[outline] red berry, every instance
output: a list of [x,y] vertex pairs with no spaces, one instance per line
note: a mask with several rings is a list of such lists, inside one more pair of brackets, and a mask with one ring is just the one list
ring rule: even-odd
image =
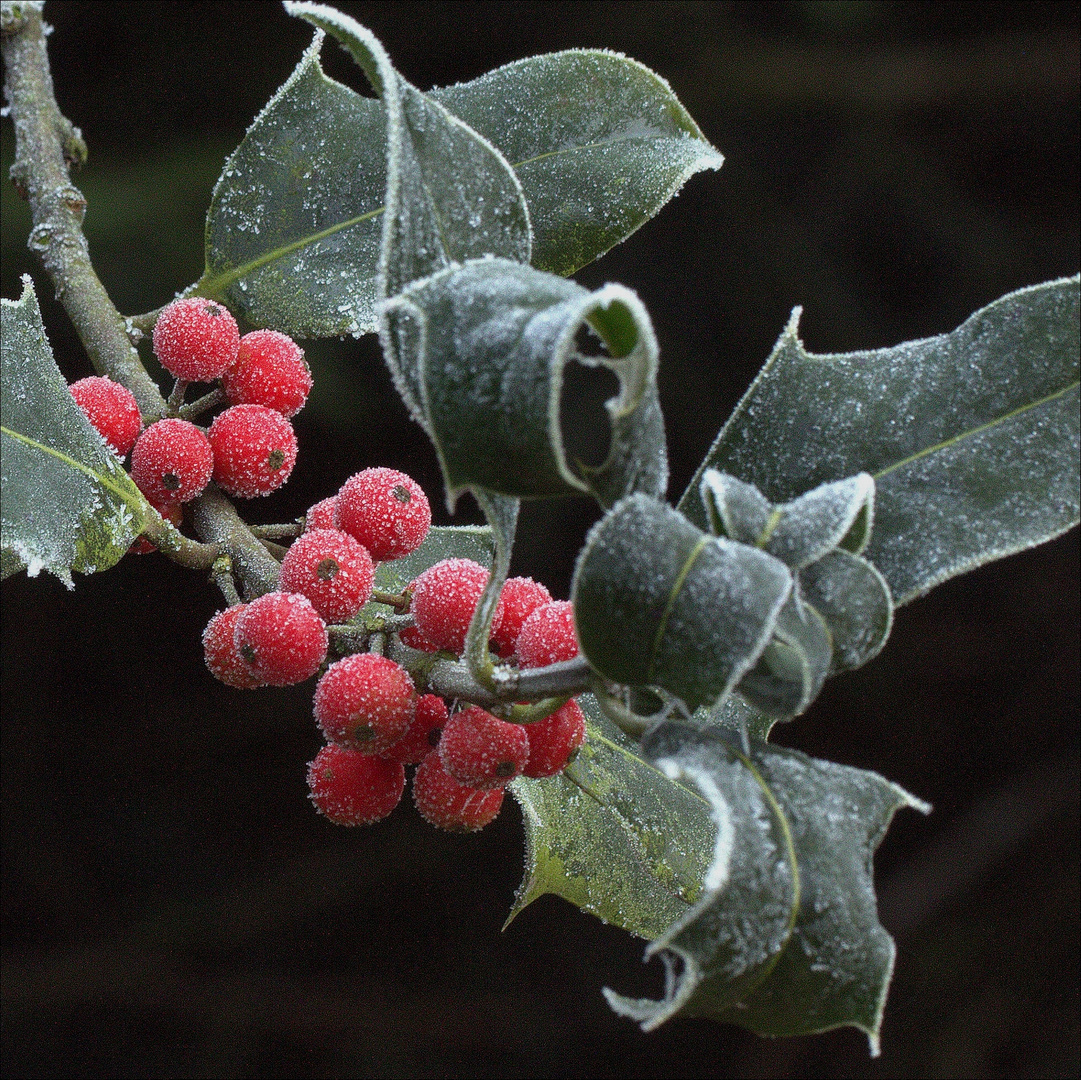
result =
[[399,633],[399,637],[403,644],[415,649],[427,652],[439,652],[438,648],[434,645],[422,634],[418,628],[414,625],[403,629]]
[[528,739],[529,757],[522,774],[536,778],[554,776],[565,768],[571,756],[583,743],[585,736],[585,718],[576,701],[572,699],[546,718],[523,726]]
[[192,423],[171,417],[153,423],[140,435],[132,451],[131,474],[134,481],[148,500],[157,505],[182,503],[193,499],[203,491],[210,479],[215,465],[214,453],[206,435]]
[[314,715],[328,740],[372,754],[381,754],[404,737],[414,716],[416,697],[414,685],[407,671],[389,659],[373,653],[362,653],[346,657],[331,665],[320,679],[314,695]]
[[73,397],[90,422],[118,457],[123,458],[130,452],[142,429],[142,420],[136,399],[130,390],[106,377],[92,376],[77,381],[69,387]]
[[306,597],[295,593],[271,592],[251,602],[236,620],[234,639],[238,652],[255,676],[271,686],[288,686],[304,681],[316,672],[325,658],[328,642],[325,625]]
[[518,637],[516,647],[519,666],[523,668],[536,668],[571,659],[578,655],[579,649],[574,627],[573,606],[569,601],[554,601],[538,608],[528,616]]
[[452,716],[445,727],[439,743],[439,751],[445,771],[460,782],[478,790],[502,787],[523,771],[529,757],[529,745],[524,726],[500,720],[477,706],[472,706]]
[[494,652],[501,657],[510,656],[514,651],[518,635],[527,617],[537,608],[552,601],[552,597],[544,585],[524,576],[507,579],[503,587],[497,607],[496,621],[499,626],[499,634],[492,633],[491,644]]
[[370,599],[374,581],[374,565],[366,549],[346,533],[336,530],[314,530],[305,533],[292,544],[282,561],[279,586],[283,591],[300,593],[308,598],[319,615],[328,623],[342,623],[352,618]]
[[311,799],[318,811],[337,824],[351,826],[371,824],[388,816],[398,804],[404,791],[405,773],[403,765],[332,744],[323,748],[308,767],[308,782]]
[[161,311],[153,332],[153,349],[161,364],[178,379],[205,382],[216,380],[236,358],[239,344],[239,332],[234,318],[220,303],[198,297],[174,300]]
[[214,480],[231,495],[247,498],[267,495],[284,484],[291,473],[296,460],[297,444],[291,423],[277,411],[258,405],[237,405],[225,410],[215,418],[209,432],[210,445],[214,448]]
[[305,516],[305,530],[322,529],[337,529],[335,522],[336,508],[336,497],[330,497],[320,501],[310,508]]
[[[489,579],[489,571],[470,559],[452,558],[438,562],[421,573],[415,581],[411,607],[419,632],[438,649],[444,649],[460,654],[463,650],[467,630],[480,597]],[[494,635],[500,632],[498,608],[491,628]]]
[[[181,525],[183,518],[183,513],[180,505],[175,503],[155,504],[153,500],[147,500],[163,519],[167,520],[177,528]],[[157,550],[157,546],[144,536],[140,536],[129,548],[129,553],[140,555],[151,553]]]
[[439,696],[428,694],[419,698],[416,704],[415,715],[403,738],[383,752],[381,756],[405,764],[418,764],[438,746],[442,730],[448,719],[448,710],[445,701]]
[[241,689],[252,689],[264,685],[251,671],[240,656],[235,643],[235,623],[247,606],[243,604],[236,604],[212,617],[204,631],[202,639],[206,664],[212,675],[227,685]]
[[426,757],[418,768],[413,780],[413,798],[419,812],[431,825],[454,832],[471,832],[481,830],[498,815],[504,796],[503,788],[480,790],[463,785],[446,772],[438,752],[433,752]]
[[291,338],[280,332],[264,329],[251,332],[240,338],[238,351],[235,359],[222,375],[222,385],[230,404],[258,404],[274,409],[286,417],[292,417],[302,408],[313,385],[312,377],[302,350]]
[[404,473],[387,468],[370,468],[355,474],[346,481],[337,496],[337,526],[350,534],[366,547],[376,562],[397,559],[412,552],[424,541],[431,524],[431,510],[424,492],[414,480]]

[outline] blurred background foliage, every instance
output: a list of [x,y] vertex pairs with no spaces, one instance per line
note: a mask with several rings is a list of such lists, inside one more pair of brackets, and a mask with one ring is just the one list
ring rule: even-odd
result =
[[[883,923],[899,938],[898,969],[876,1062],[855,1031],[772,1043],[707,1021],[677,1021],[648,1037],[609,1013],[598,989],[657,994],[658,965],[641,966],[641,943],[547,897],[498,934],[519,876],[521,830],[514,806],[478,837],[448,837],[428,828],[407,804],[373,830],[338,830],[310,812],[303,769],[320,745],[310,717],[310,687],[240,694],[216,683],[203,670],[198,635],[220,601],[203,580],[156,557],[135,558],[66,592],[56,580],[11,579],[3,587],[3,1054],[7,1076],[129,1076],[1062,1076],[1078,1074],[1078,531],[1056,542],[950,583],[900,612],[889,648],[869,668],[830,683],[810,712],[777,736],[816,755],[875,769],[936,804],[932,818],[900,817],[877,857]],[[612,47],[661,72],[727,160],[720,173],[696,177],[659,218],[576,278],[590,288],[612,279],[637,289],[651,312],[662,348],[661,387],[676,499],[797,304],[805,305],[801,336],[814,352],[876,347],[946,331],[1004,292],[1078,270],[1078,7],[1071,3],[426,3],[340,3],[378,35],[403,75],[422,88],[468,79],[521,56],[574,46]],[[97,269],[122,312],[158,307],[202,272],[202,219],[223,160],[297,61],[311,33],[274,3],[48,3],[49,49],[60,106],[86,135],[91,159],[76,179],[89,201],[85,227]],[[374,339],[305,343],[317,383],[297,426],[302,453],[289,486],[243,511],[251,521],[289,520],[365,466],[387,463],[413,473],[445,517],[434,454],[395,396]],[[584,499],[527,505],[514,565],[565,597],[575,556],[596,509]],[[34,275],[57,360],[69,381],[91,370],[26,241],[28,209],[3,182],[2,295],[17,297],[19,273]],[[344,53],[328,44],[323,57],[331,75],[367,92]],[[10,123],[2,125],[4,175],[14,147]]]

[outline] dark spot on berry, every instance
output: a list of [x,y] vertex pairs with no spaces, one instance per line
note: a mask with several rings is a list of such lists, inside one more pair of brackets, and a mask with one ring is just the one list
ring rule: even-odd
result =
[[376,738],[377,733],[374,727],[369,723],[364,723],[356,726],[352,733],[353,740],[360,743],[369,742]]
[[396,485],[393,489],[392,494],[396,500],[404,504],[410,504],[412,496],[408,488],[403,485]]
[[511,761],[502,761],[497,764],[494,771],[496,776],[501,777],[510,777],[515,775],[517,771],[515,763]]
[[427,735],[427,740],[432,748],[437,747],[440,741],[442,732],[442,728],[437,727],[430,730]]
[[171,491],[176,491],[182,486],[179,477],[173,473],[165,473],[161,479],[162,485],[167,489]]
[[279,470],[283,467],[285,460],[285,454],[283,450],[279,449],[275,449],[269,454],[267,462],[269,471],[274,472]]
[[223,316],[223,312],[217,305],[209,304],[203,308],[203,313],[211,317],[217,318]]
[[239,648],[240,654],[245,661],[250,664],[254,664],[256,660],[256,652],[252,645],[246,644]]
[[316,567],[316,576],[322,581],[328,581],[333,579],[338,573],[340,569],[339,565],[336,560],[331,557],[327,557],[319,561]]

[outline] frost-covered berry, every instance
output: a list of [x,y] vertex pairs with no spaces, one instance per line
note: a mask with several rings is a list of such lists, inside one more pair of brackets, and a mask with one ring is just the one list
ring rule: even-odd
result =
[[[470,559],[452,558],[438,562],[421,573],[415,581],[411,607],[420,633],[438,649],[445,649],[459,654],[463,651],[466,634],[475,609],[489,578],[488,570]],[[498,634],[500,628],[498,609],[492,627],[492,634]]]
[[503,787],[481,791],[462,784],[446,772],[438,752],[433,752],[424,759],[418,768],[413,781],[413,797],[415,805],[424,819],[434,826],[453,832],[473,832],[485,828],[498,814],[505,796]]
[[415,550],[425,540],[431,524],[431,510],[426,496],[418,484],[406,474],[392,469],[380,467],[367,469],[355,474],[346,481],[337,495],[337,526],[352,535],[369,550],[374,560],[378,562],[400,558]]
[[[158,512],[161,517],[176,527],[181,525],[183,518],[182,508],[179,504],[169,503],[156,504],[153,500],[148,499],[149,504]],[[129,553],[140,555],[152,553],[157,550],[157,546],[144,536],[140,536],[129,548]]]
[[523,772],[527,777],[541,778],[555,775],[563,770],[574,753],[583,743],[585,736],[585,718],[576,701],[572,699],[546,718],[523,726],[527,736],[529,747],[529,758]]
[[471,706],[451,717],[445,727],[439,745],[439,753],[445,770],[459,782],[478,789],[502,787],[523,771],[529,757],[529,745],[524,726],[503,721],[476,706]]
[[322,749],[308,767],[308,782],[311,799],[317,810],[336,824],[354,826],[371,824],[388,816],[400,801],[404,791],[405,771],[401,764],[358,752],[346,747],[330,744]]
[[204,631],[202,639],[206,664],[212,675],[227,685],[241,689],[252,689],[264,685],[252,672],[244,662],[236,648],[235,639],[235,624],[247,605],[237,604],[212,616]]
[[139,436],[132,451],[131,476],[146,498],[156,505],[177,504],[193,499],[204,490],[214,470],[215,460],[211,444],[206,435],[191,422],[170,417],[153,423]]
[[346,533],[331,529],[320,529],[305,533],[295,540],[282,561],[279,586],[283,591],[300,593],[308,598],[319,615],[328,623],[342,623],[352,618],[370,599],[374,581],[374,565],[366,549]]
[[516,645],[519,666],[523,668],[534,668],[572,659],[580,653],[574,627],[573,606],[569,601],[554,601],[538,608],[528,616],[519,634]]
[[362,653],[348,656],[331,665],[320,679],[314,695],[314,715],[327,740],[372,754],[380,754],[404,737],[414,716],[416,697],[414,685],[407,671],[392,661],[373,653]]
[[206,382],[218,379],[236,358],[240,339],[236,321],[226,308],[214,301],[198,297],[174,300],[161,311],[153,332],[153,351],[164,367],[178,379]]
[[238,652],[255,676],[271,686],[288,686],[304,681],[316,672],[325,658],[328,642],[325,624],[306,597],[296,593],[271,592],[249,603],[236,621],[234,639]]
[[302,408],[313,385],[311,374],[301,349],[288,335],[272,330],[263,329],[251,332],[240,338],[238,351],[235,359],[222,375],[222,385],[230,404],[256,404],[272,408],[286,417],[292,417]]
[[495,621],[499,627],[499,634],[493,633],[491,637],[492,650],[501,657],[510,656],[514,651],[518,635],[527,617],[540,606],[552,602],[552,597],[545,586],[528,577],[514,577],[506,581],[501,592]]
[[130,390],[106,377],[92,376],[77,381],[69,387],[72,396],[89,421],[119,458],[124,458],[130,452],[142,429],[142,420],[136,399]]
[[422,634],[416,625],[402,629],[399,633],[399,637],[402,643],[412,648],[427,652],[439,652],[438,648],[434,645]]
[[419,764],[438,746],[442,730],[448,721],[448,709],[444,699],[435,695],[428,694],[417,699],[414,717],[403,738],[382,752],[381,756],[406,765]]
[[306,531],[317,529],[337,529],[335,522],[336,510],[336,497],[333,496],[322,500],[311,507],[306,513],[304,526]]
[[291,473],[296,460],[297,442],[291,423],[280,412],[258,405],[236,405],[216,416],[208,434],[214,455],[214,480],[228,493],[237,497],[250,498],[267,495],[284,484]]

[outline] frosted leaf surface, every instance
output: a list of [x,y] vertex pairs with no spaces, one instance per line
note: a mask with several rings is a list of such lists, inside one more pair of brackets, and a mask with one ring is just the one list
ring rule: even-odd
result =
[[508,788],[522,807],[526,836],[525,874],[507,922],[534,900],[547,893],[558,895],[597,917],[644,938],[655,938],[684,915],[701,896],[704,878],[715,859],[717,828],[709,803],[690,787],[674,783],[641,757],[641,751],[601,715],[592,694],[577,698],[588,719],[587,738],[570,770],[575,782],[566,774],[540,780],[518,777]]
[[780,561],[752,547],[703,533],[676,511],[643,495],[634,495],[622,501],[592,529],[579,556],[572,587],[577,632],[583,653],[595,669],[614,682],[632,685],[656,685],[678,696],[691,708],[720,700],[752,667],[772,639],[779,613],[791,592],[792,576]]
[[723,159],[702,134],[664,79],[632,59],[602,50],[571,50],[517,61],[470,82],[432,91],[430,95],[496,145],[515,169],[528,201],[534,234],[533,266],[566,276],[601,255],[655,215],[689,177],[702,170],[719,168]]
[[891,629],[893,606],[888,585],[877,569],[864,558],[843,550],[835,550],[799,572],[801,595],[821,616],[829,628],[832,644],[831,674],[859,667],[875,656],[885,644]]
[[[657,345],[648,315],[633,292],[613,284],[591,293],[571,281],[502,259],[484,259],[444,271],[407,288],[391,308],[398,329],[399,389],[435,443],[451,500],[471,485],[517,497],[540,497],[588,491],[608,505],[632,490],[662,493],[668,479],[662,422],[656,391]],[[604,465],[589,469],[567,458],[560,421],[560,398],[566,364],[583,359],[574,347],[577,332],[588,325],[598,332],[608,348],[609,356],[584,358],[588,363],[608,366],[620,380],[619,394],[607,403],[611,449]]]
[[[379,563],[376,568],[375,588],[386,592],[399,593],[425,570],[436,563],[448,558],[466,558],[485,566],[491,566],[495,545],[491,529],[487,526],[433,526],[429,530],[424,542],[415,550],[402,558]],[[379,610],[386,610],[381,604]]]
[[740,681],[735,689],[748,703],[767,715],[779,719],[790,719],[804,711],[817,696],[830,669],[832,653],[831,635],[824,619],[816,609],[794,594],[781,610],[774,626],[772,639],[762,652],[754,666]]
[[[353,21],[319,4],[289,8],[339,36],[380,90],[390,84],[396,105],[393,199],[408,203],[399,222],[400,243],[419,258],[419,265],[390,266],[389,293],[438,267],[440,249],[459,261],[489,252],[528,262],[530,219],[540,222],[533,257],[538,267],[567,274],[602,254],[656,214],[692,174],[722,162],[663,80],[633,60],[602,51],[572,51],[527,59],[470,82],[423,95],[403,81],[387,78],[390,65]],[[366,333],[377,329],[377,281],[388,192],[387,151],[388,115],[382,100],[364,97],[324,75],[320,63],[321,31],[291,76],[258,116],[219,178],[207,219],[206,271],[194,291],[223,301],[254,325],[272,326],[299,337]],[[515,166],[516,178],[493,160],[493,147]],[[473,126],[473,134],[446,110]]]
[[874,480],[865,473],[821,485],[789,502],[774,506],[752,485],[714,469],[705,469],[700,486],[700,494],[712,532],[766,550],[795,570],[806,566],[840,545],[861,551],[869,539],[873,514]]
[[206,272],[195,288],[201,295],[215,296],[255,326],[270,326],[298,338],[367,333],[375,328],[376,272],[381,240],[386,171],[386,114],[378,101],[361,96],[324,75],[318,59],[324,35],[320,31],[288,80],[267,104],[225,165],[213,195],[206,226]]
[[703,527],[708,519],[698,491],[704,471],[713,468],[755,485],[770,499],[782,503],[817,485],[867,471],[876,487],[873,534],[863,554],[881,571],[898,604],[904,603],[951,576],[1052,538],[1077,523],[1079,515],[1079,362],[1078,277],[1018,290],[979,310],[952,333],[869,352],[817,355],[807,353],[796,335],[798,308],[767,363],[724,428],[678,507]]
[[724,887],[705,892],[694,907],[647,948],[647,956],[666,955],[670,976],[665,997],[661,1001],[630,1000],[606,989],[606,996],[616,1012],[638,1020],[647,1031],[675,1015],[707,1015],[767,1035],[807,1034],[851,1025],[867,1033],[873,1053],[877,1053],[878,1034],[894,957],[894,943],[878,921],[872,874],[872,857],[895,811],[907,805],[925,812],[930,808],[877,774],[813,759],[798,752],[755,742],[749,756],[728,743],[723,733],[668,722],[647,739],[643,751],[666,773],[693,783],[714,802],[720,793],[731,819],[732,848]]
[[51,354],[30,278],[25,276],[20,301],[0,300],[2,369],[0,384],[0,425],[2,429],[2,518],[3,577],[24,567],[30,577],[46,568],[72,588],[71,570],[87,573],[108,569],[121,558],[143,526],[144,500],[116,458],[76,404]]

